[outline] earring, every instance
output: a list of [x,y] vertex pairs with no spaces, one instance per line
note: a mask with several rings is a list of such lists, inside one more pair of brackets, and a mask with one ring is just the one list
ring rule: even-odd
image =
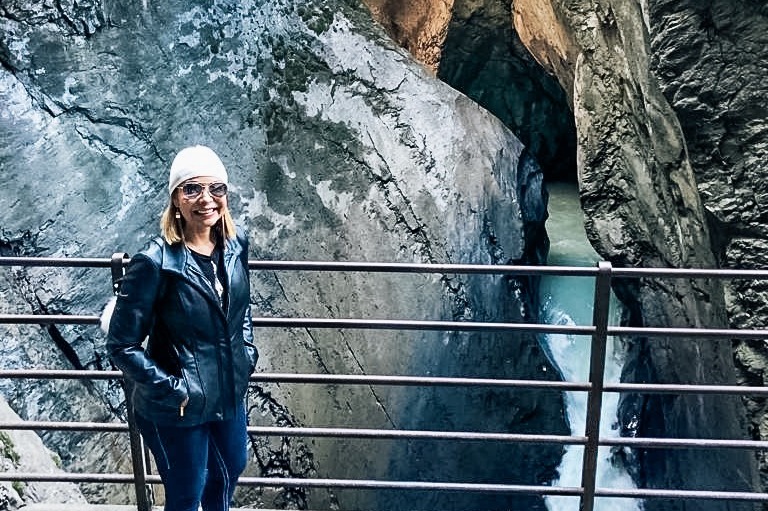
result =
[[181,218],[180,211],[177,209],[175,212],[175,219],[179,220]]

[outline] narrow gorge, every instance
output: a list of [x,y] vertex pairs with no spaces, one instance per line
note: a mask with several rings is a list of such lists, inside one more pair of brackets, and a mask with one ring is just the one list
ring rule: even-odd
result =
[[[443,0],[414,4],[399,0],[280,0],[157,2],[3,0],[0,11],[0,201],[6,213],[0,226],[0,256],[107,257],[116,251],[134,253],[157,234],[170,159],[181,146],[202,142],[216,148],[230,172],[234,218],[248,229],[253,259],[501,264],[547,264],[547,183],[577,183],[588,238],[599,255],[617,266],[765,268],[768,217],[765,167],[768,133],[765,99],[768,10],[760,1],[570,0]],[[562,395],[529,391],[430,389],[271,384],[254,385],[249,396],[251,424],[460,430],[484,427],[487,431],[569,433]],[[254,316],[348,317],[490,321],[536,321],[540,306],[535,281],[499,277],[259,271],[251,275]],[[261,372],[385,374],[557,379],[557,372],[534,335],[299,329],[260,330]],[[551,446],[408,443],[274,437],[253,439],[248,476],[464,480],[542,485],[555,480],[563,449]],[[768,288],[740,283],[725,287],[705,281],[665,283],[643,280],[616,286],[629,325],[765,327]],[[763,342],[680,342],[622,338],[627,358],[621,380],[763,385],[768,353]],[[768,439],[768,412],[760,399],[626,396],[618,417],[625,435]],[[282,509],[426,510],[547,509],[541,497],[411,492],[241,488],[238,505]],[[748,452],[635,450],[631,461],[637,486],[763,490],[768,466]],[[110,295],[108,271],[4,267],[0,271],[3,313],[97,314]],[[117,383],[0,380],[0,391],[15,413],[27,420],[118,420],[124,417],[123,396]],[[2,368],[107,369],[103,335],[95,327],[2,325]],[[115,435],[50,432],[41,438],[67,471],[127,471],[125,439]],[[60,490],[61,498],[123,503],[133,497],[120,485],[90,484]],[[681,503],[659,500],[645,502],[646,511],[755,509],[744,502]],[[24,498],[18,488],[4,484],[5,509],[15,509]]]
[[[765,268],[766,194],[764,175],[768,136],[765,95],[767,7],[758,2],[571,1],[475,1],[435,2],[417,12],[405,9],[403,1],[369,0],[372,10],[393,37],[449,83],[488,108],[517,133],[529,133],[528,146],[546,148],[536,156],[549,180],[577,179],[589,239],[601,256],[619,266]],[[668,289],[648,280],[638,284],[618,285],[615,290],[628,310],[623,324],[757,328],[767,325],[765,284],[736,282],[722,289],[717,282],[680,282]],[[765,350],[763,341],[680,343],[674,340],[625,339],[628,356],[622,379],[629,382],[741,383],[764,385]],[[752,439],[766,439],[764,400],[674,398],[626,396],[619,416],[627,435],[717,438],[742,438],[746,427]],[[755,487],[747,454],[663,453],[639,450],[635,478],[642,487],[671,487],[680,480],[697,488],[720,488],[723,481],[738,481],[744,490]],[[567,173],[547,172],[551,146],[565,148],[571,132],[539,115],[554,108],[575,121],[575,162],[572,175],[568,157],[557,157],[554,168],[569,168]],[[558,81],[566,98],[555,102],[542,72]],[[670,503],[646,502],[646,509],[679,509]],[[535,88],[520,87],[520,74],[541,85]],[[510,117],[516,111],[534,110],[540,117]],[[690,471],[690,467],[719,467],[715,470]],[[538,67],[530,62],[540,63],[539,73],[520,72]],[[760,463],[763,484],[768,467]],[[547,144],[534,139],[544,131]],[[701,418],[717,416],[717,422]]]

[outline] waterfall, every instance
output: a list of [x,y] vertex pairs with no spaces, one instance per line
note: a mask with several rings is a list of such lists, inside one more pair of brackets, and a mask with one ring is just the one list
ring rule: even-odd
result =
[[[551,244],[548,260],[549,266],[594,266],[599,258],[587,240],[576,186],[562,183],[548,184],[549,198],[547,229]],[[543,321],[554,324],[588,325],[592,323],[594,278],[551,276],[542,278],[540,292]],[[590,337],[561,334],[549,334],[543,342],[553,364],[560,370],[565,381],[587,381],[589,372]],[[621,463],[614,461],[610,448],[601,447],[599,451],[597,482],[598,487],[635,488],[634,484]],[[568,446],[558,468],[559,478],[552,485],[575,487],[580,486],[583,446]],[[572,435],[585,435],[587,397],[585,392],[567,392],[565,398],[566,411]],[[618,437],[617,420],[618,394],[606,393],[603,399],[601,421],[601,437]],[[622,353],[617,341],[608,338],[605,382],[618,382],[622,367]],[[621,498],[597,498],[595,504],[596,511],[638,511],[642,509],[641,501]],[[578,497],[546,497],[547,508],[551,511],[578,511]],[[612,296],[611,307],[611,321],[616,324],[621,313],[619,300]]]

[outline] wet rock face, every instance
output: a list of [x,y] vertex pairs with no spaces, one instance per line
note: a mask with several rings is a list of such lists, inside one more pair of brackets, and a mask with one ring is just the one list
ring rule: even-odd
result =
[[[667,83],[672,74],[659,70],[670,63],[658,38],[667,31],[681,30],[686,14],[677,17],[663,14],[664,2],[593,2],[588,6],[556,1],[548,3],[569,34],[563,44],[562,30],[556,31],[555,43],[546,48],[551,63],[564,55],[575,56],[573,100],[579,141],[581,190],[589,238],[604,257],[622,265],[715,267],[720,261],[718,248],[724,234],[718,225],[709,223],[717,206],[706,198],[711,185],[702,180],[701,160],[695,134],[678,124],[678,100],[684,105],[697,102],[688,84],[707,81],[705,74],[695,79],[699,50],[685,43],[689,36],[663,37],[670,56],[678,58],[681,79],[677,94]],[[637,428],[625,433],[652,436],[744,437],[742,403],[732,398],[675,398],[626,396],[622,409],[624,424],[640,420]],[[628,361],[622,377],[627,381],[734,383],[737,379],[732,361],[732,346],[727,342],[680,342],[672,339],[628,340]],[[648,280],[616,288],[630,312],[625,322],[636,325],[719,326],[727,324],[724,291],[712,282],[698,281],[662,285]],[[671,453],[639,451],[640,472],[635,476],[640,484],[652,487],[671,487],[681,480],[694,487],[728,487],[734,489],[758,489],[748,454],[738,454],[724,463],[720,453],[708,461],[713,454]],[[721,467],[705,476],[689,471],[688,466],[711,465]],[[711,503],[711,509],[750,508],[747,504]],[[673,509],[674,503],[646,502],[647,509]],[[548,26],[539,26],[540,41],[547,39]],[[705,417],[732,417],[731,421],[705,421]],[[535,9],[533,3],[519,0],[515,5]],[[686,7],[669,1],[666,10]],[[560,80],[570,84],[570,75]],[[741,467],[729,475],[729,468]]]
[[[541,65],[558,77],[576,119],[577,168],[588,235],[600,255],[620,266],[676,267],[765,266],[763,174],[760,164],[766,152],[765,79],[765,8],[755,2],[592,1],[588,2],[514,0],[512,7],[515,32]],[[665,283],[644,280],[618,283],[616,289],[628,309],[626,324],[686,326],[764,326],[765,287],[745,284],[723,290],[716,283],[700,281]],[[765,348],[759,342],[737,345],[737,356],[745,374],[735,374],[731,343],[683,343],[673,339],[627,339],[628,360],[623,377],[626,381],[709,382],[762,381]],[[625,433],[652,436],[744,437],[742,404],[734,398],[657,397],[627,396],[622,407],[622,422],[630,426]],[[682,480],[696,487],[732,487],[732,481],[741,481],[744,489],[754,489],[750,456],[740,453],[724,462],[720,455],[647,452],[638,453],[641,470],[635,476],[641,485],[670,488]],[[456,48],[475,48],[478,31],[467,28],[509,8],[501,2],[455,2],[449,26],[463,25],[464,29],[449,30],[438,69],[455,58],[452,68],[471,67],[510,46],[506,38],[489,35],[481,50],[460,55]],[[765,430],[761,403],[751,402],[754,431]],[[535,104],[541,95],[522,93],[516,102]],[[646,509],[670,509],[675,504],[649,501]],[[688,468],[703,465],[724,467],[705,474]],[[740,509],[747,504],[714,504],[711,509]],[[732,418],[715,423],[701,419],[708,416]],[[449,45],[450,33],[462,33],[455,45]]]
[[[764,269],[768,264],[766,237],[768,233],[768,184],[765,177],[768,154],[768,112],[764,98],[768,96],[768,84],[765,79],[768,56],[768,9],[763,3],[746,1],[728,2],[711,0],[706,2],[679,2],[657,1],[649,2],[648,15],[651,25],[652,70],[680,121],[704,205],[711,223],[716,254],[723,267]],[[727,288],[729,323],[738,328],[765,328],[768,323],[768,288],[764,282],[735,282]],[[740,381],[749,385],[765,385],[765,367],[768,362],[768,352],[763,341],[738,341],[735,350]],[[748,398],[750,432],[754,439],[768,439],[766,424],[768,409],[762,399]],[[761,464],[764,486],[768,480],[768,465],[761,454]]]
[[715,218],[724,238],[721,255],[726,263],[734,263],[741,258],[740,252],[753,252],[733,242],[751,239],[753,243],[765,239],[768,234],[765,211],[768,206],[768,186],[761,177],[768,148],[768,108],[762,99],[768,92],[768,84],[764,81],[768,51],[768,7],[759,2],[710,0],[706,2],[656,0],[648,4],[648,15],[651,25],[652,70],[659,79],[662,89],[680,119],[703,200],[708,210]]
[[448,0],[437,2],[411,2],[407,0],[367,0],[363,2],[370,8],[373,15],[396,41],[435,73],[442,58],[441,49],[445,41],[450,19],[451,21],[453,0]]
[[566,93],[553,76],[542,69],[522,43],[510,22],[513,14],[510,3],[497,0],[456,0],[448,2],[421,2],[414,8],[397,0],[365,0],[366,3],[394,40],[435,71],[437,77],[468,96],[491,112],[515,132],[541,167],[547,180],[576,181],[576,149],[575,128]]
[[[383,35],[366,10],[352,2],[115,2],[41,3],[16,1],[0,6],[0,138],[0,203],[6,211],[0,235],[1,254],[106,257],[119,250],[133,254],[158,233],[158,216],[167,202],[167,168],[177,149],[200,142],[215,147],[227,167],[232,187],[230,202],[236,220],[249,230],[252,258],[275,259],[474,263],[541,262],[545,209],[541,170],[517,138],[498,119],[434,77]],[[420,374],[517,378],[552,378],[555,374],[534,339],[483,334],[259,329],[260,370],[279,372],[379,374]],[[293,273],[269,271],[252,274],[254,315],[520,321],[535,314],[534,291],[523,282],[497,277]],[[479,427],[470,407],[483,404],[482,426],[494,431],[566,433],[560,397],[528,392],[271,385],[253,387],[248,401],[253,424],[468,429]],[[344,443],[288,438],[254,438],[250,475],[415,479],[426,473],[441,481],[473,473],[478,480],[537,484],[551,480],[560,449],[442,444]],[[111,292],[108,269],[2,268],[0,286],[8,312],[97,314]],[[95,327],[4,327],[0,359],[9,367],[108,368],[101,334]],[[121,395],[117,385],[45,382],[22,386],[4,380],[2,391],[23,418],[105,420],[121,415]],[[237,496],[241,505],[404,509],[416,497],[315,490],[244,490]],[[124,471],[126,446],[121,441],[70,434],[47,436],[68,469]],[[477,495],[422,495],[425,508],[478,509]],[[88,490],[91,500],[125,500],[124,491],[114,486]],[[540,499],[524,498],[526,509],[542,508]],[[511,506],[509,499],[500,497],[487,506]]]

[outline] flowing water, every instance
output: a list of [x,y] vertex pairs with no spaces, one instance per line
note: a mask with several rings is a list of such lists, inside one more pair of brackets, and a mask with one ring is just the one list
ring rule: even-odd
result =
[[[547,229],[551,244],[548,261],[548,266],[594,266],[600,258],[587,241],[576,185],[556,183],[548,185],[550,196],[549,201]],[[540,295],[542,300],[544,321],[555,324],[588,325],[592,323],[594,278],[553,276],[542,278]],[[587,381],[589,372],[590,337],[551,333],[546,337],[545,346],[553,363],[558,367],[564,379],[568,381]],[[597,487],[634,488],[633,482],[621,464],[614,461],[609,447],[601,447],[599,451]],[[580,487],[583,448],[579,446],[568,446],[559,468],[559,478],[551,483],[556,486]],[[584,435],[586,418],[586,392],[567,392],[565,397],[566,409],[572,435]],[[618,437],[616,414],[619,395],[608,392],[603,399],[601,421],[601,437]],[[621,351],[616,340],[608,339],[605,382],[618,382],[622,365]],[[642,509],[641,502],[633,499],[597,498],[595,506],[596,511],[638,511]],[[547,497],[546,502],[549,511],[577,511],[578,497]],[[611,303],[611,321],[616,325],[620,314],[620,305],[614,297]]]

